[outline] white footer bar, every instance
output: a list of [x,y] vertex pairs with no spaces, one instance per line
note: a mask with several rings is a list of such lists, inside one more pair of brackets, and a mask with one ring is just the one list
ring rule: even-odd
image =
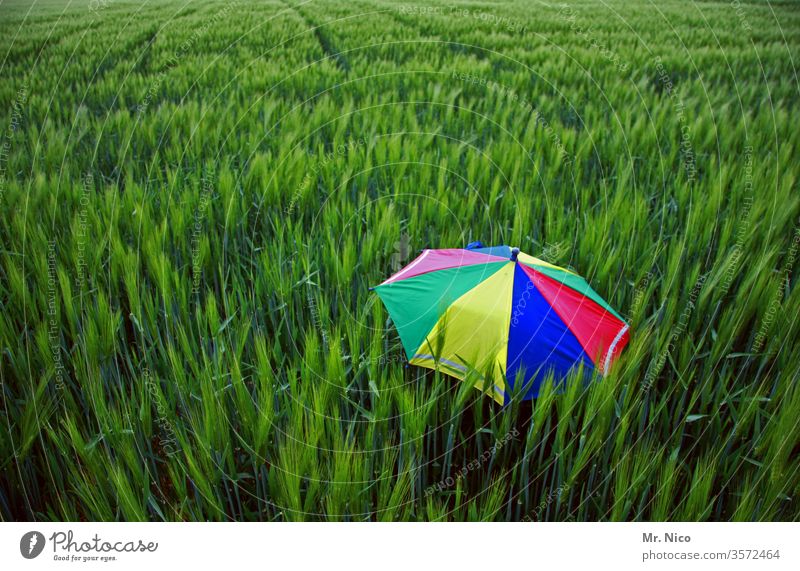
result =
[[495,523],[491,524],[369,523],[173,523],[0,523],[0,569],[80,569],[88,567],[118,570],[163,569],[173,564],[182,570],[188,564],[200,565],[202,569],[296,569],[388,570],[429,569],[514,569],[521,565],[539,568],[571,569],[583,564],[592,568],[635,569],[742,569],[800,569],[798,523],[610,523]]

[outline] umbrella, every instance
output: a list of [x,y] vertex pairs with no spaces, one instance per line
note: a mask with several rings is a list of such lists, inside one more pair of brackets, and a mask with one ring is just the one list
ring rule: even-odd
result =
[[[526,400],[537,397],[544,381],[551,376],[558,385],[574,370],[583,370],[589,379],[593,370],[605,374],[629,340],[628,326],[620,315],[612,308],[576,273],[506,246],[485,247],[478,241],[464,248],[452,249],[426,249],[415,259],[374,289],[388,310],[411,364],[439,370],[463,380],[471,370],[478,377],[477,388],[489,392],[498,403],[507,404],[512,396]],[[493,380],[493,387],[483,387],[489,377]]]

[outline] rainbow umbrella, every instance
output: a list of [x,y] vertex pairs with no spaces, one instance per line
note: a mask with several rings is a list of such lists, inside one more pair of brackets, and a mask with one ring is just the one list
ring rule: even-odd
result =
[[617,312],[612,308],[578,274],[506,246],[485,247],[477,241],[462,249],[425,249],[417,258],[374,289],[386,307],[398,332],[410,363],[442,371],[463,380],[471,369],[478,375],[477,389],[485,390],[483,379],[493,378],[492,397],[501,404],[508,404],[512,393],[525,400],[537,397],[543,382],[550,374],[558,384],[573,370],[582,369],[588,376],[595,369],[602,374],[608,370],[629,340],[628,326]]

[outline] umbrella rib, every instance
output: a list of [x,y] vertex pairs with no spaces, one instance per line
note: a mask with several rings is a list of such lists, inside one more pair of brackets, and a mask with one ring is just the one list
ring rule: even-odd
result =
[[604,362],[603,369],[603,373],[606,374],[610,365],[611,358],[614,350],[617,345],[623,336],[630,327],[626,324],[622,327],[612,342],[607,352],[606,358]]
[[425,250],[423,254],[415,261],[390,278],[385,283],[387,283],[391,281],[395,281],[408,272],[417,265],[429,254],[430,250]]
[[466,372],[468,367],[455,362],[441,357],[437,358],[430,354],[416,353],[412,359],[422,359],[431,360],[435,362],[440,362],[457,369]]

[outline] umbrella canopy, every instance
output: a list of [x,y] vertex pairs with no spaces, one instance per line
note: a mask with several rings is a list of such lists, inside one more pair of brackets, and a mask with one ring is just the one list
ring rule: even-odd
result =
[[[471,368],[480,375],[477,387],[488,392],[501,404],[509,403],[512,393],[525,400],[537,397],[544,380],[551,374],[557,383],[577,368],[589,374],[595,369],[602,374],[608,370],[628,341],[628,324],[579,275],[507,246],[484,247],[478,242],[461,249],[425,249],[417,258],[374,289],[388,310],[411,364],[440,370],[463,380]],[[490,375],[493,381],[493,387],[482,386]]]

